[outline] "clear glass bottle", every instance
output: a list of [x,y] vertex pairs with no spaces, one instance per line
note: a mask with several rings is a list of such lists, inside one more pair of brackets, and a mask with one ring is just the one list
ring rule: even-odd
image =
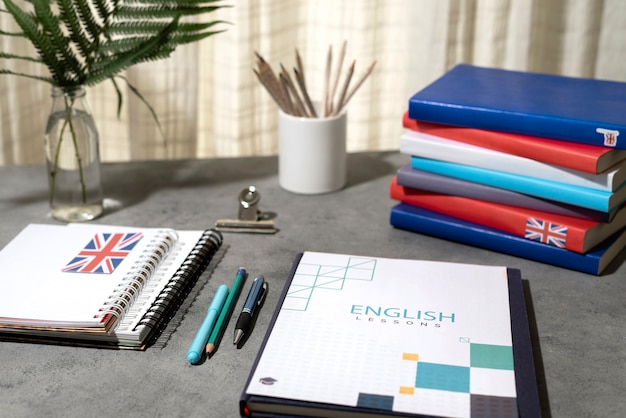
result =
[[101,167],[99,153],[99,135],[85,97],[85,91],[83,87],[67,88],[53,87],[52,94],[53,102],[45,133],[45,151],[48,171],[50,211],[53,217],[63,222],[79,222],[91,220],[99,216],[103,211],[103,200],[101,182]]

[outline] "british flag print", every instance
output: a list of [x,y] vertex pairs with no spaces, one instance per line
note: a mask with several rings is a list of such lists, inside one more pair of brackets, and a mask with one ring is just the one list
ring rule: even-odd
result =
[[527,218],[525,233],[525,238],[562,248],[566,247],[567,227],[534,218]]
[[97,233],[88,243],[62,270],[65,272],[111,274],[115,270],[130,253],[143,236],[142,233],[137,233]]

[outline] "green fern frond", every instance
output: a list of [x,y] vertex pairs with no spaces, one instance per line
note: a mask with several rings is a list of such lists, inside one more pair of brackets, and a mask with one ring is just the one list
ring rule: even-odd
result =
[[[85,33],[89,35],[89,42],[94,43],[96,49],[103,30],[102,26],[97,21],[88,2],[79,0],[80,1],[72,1],[76,8],[79,17],[81,21],[81,26],[85,29]],[[98,6],[99,0],[94,7],[97,10],[105,6]],[[103,20],[102,16],[98,17]]]
[[[141,6],[129,4],[120,5],[116,16],[120,18],[135,18],[140,17],[146,19],[152,18],[156,19],[173,18],[180,15],[191,16],[214,12],[219,6],[199,6],[191,5],[190,2],[182,2],[161,2],[162,4],[155,5]],[[177,5],[167,3],[179,3]],[[131,3],[127,1],[126,3]]]
[[49,39],[52,51],[60,61],[59,63],[65,72],[64,78],[72,79],[79,83],[84,79],[83,70],[78,60],[71,49],[69,40],[61,30],[59,17],[53,14],[50,1],[44,0],[33,0],[35,15],[43,31],[44,36]]
[[41,81],[52,84],[54,80],[52,78],[28,74],[25,73],[15,72],[11,70],[5,69],[0,69],[0,74],[19,76],[32,79],[35,80]]
[[14,54],[0,52],[0,59],[14,59],[33,62],[40,63],[42,63],[41,59],[37,57],[26,56]]
[[[184,19],[207,15],[227,6],[220,0],[25,0],[27,7],[20,7],[12,0],[0,0],[6,9],[0,9],[0,13],[10,13],[22,32],[0,31],[0,37],[19,37],[28,39],[35,49],[38,57],[29,57],[0,51],[0,61],[11,59],[35,62],[46,66],[50,74],[49,78],[0,68],[0,74],[16,75],[46,82],[58,87],[70,89],[81,85],[92,86],[108,79],[112,81],[118,95],[118,113],[121,109],[123,97],[115,79],[122,72],[135,64],[168,58],[178,46],[195,42],[224,31],[214,27],[227,22],[217,20],[208,22],[191,22]],[[155,112],[137,90],[122,76],[132,93],[136,95],[147,105],[158,124]]]
[[154,56],[167,47],[165,41],[169,36],[171,32],[176,25],[178,21],[177,19],[165,28],[157,35],[149,38],[144,42],[133,48],[120,54],[110,55],[106,55],[106,61],[96,61],[91,68],[92,72],[83,83],[89,85],[93,85],[113,76],[144,59]]
[[60,13],[60,20],[65,22],[68,30],[70,39],[76,46],[81,55],[86,61],[88,56],[89,57],[93,50],[93,44],[91,39],[87,38],[85,31],[81,25],[81,21],[74,3],[70,0],[58,0],[58,4]]
[[16,22],[22,30],[25,37],[29,39],[48,68],[53,79],[60,85],[64,82],[65,70],[57,58],[54,46],[39,28],[39,23],[35,15],[22,11],[12,0],[3,0],[7,8],[8,12],[12,14]]

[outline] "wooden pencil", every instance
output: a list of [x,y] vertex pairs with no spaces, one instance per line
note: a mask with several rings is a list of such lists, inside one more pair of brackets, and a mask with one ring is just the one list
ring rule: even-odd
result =
[[285,113],[296,115],[297,112],[291,99],[291,95],[286,81],[283,75],[284,74],[279,74],[279,80],[281,81],[281,85],[283,93],[283,94],[287,102],[286,105],[286,109],[287,111]]
[[295,107],[298,111],[299,115],[297,116],[309,116],[301,97],[295,87],[291,78],[282,63],[280,65],[282,71],[281,75],[284,79],[291,95],[294,97],[294,101]]
[[[341,73],[343,69],[342,68],[347,46],[347,41],[344,41],[338,60],[335,71],[334,79],[333,80],[329,98],[329,108],[328,110],[331,115],[334,111],[335,103],[335,96]],[[336,104],[339,105],[340,103]]]
[[258,59],[258,67],[260,76],[276,95],[276,99],[283,110],[287,109],[286,100],[283,96],[282,88],[281,88],[279,79],[274,72],[271,67],[261,55],[256,52],[255,53]]
[[296,66],[299,72],[302,79],[303,85],[306,85],[305,71],[304,68],[299,52],[299,51],[296,47],[295,51],[296,61]]
[[257,77],[262,86],[263,86],[270,95],[279,108],[285,112],[287,112],[287,110],[281,102],[281,100],[277,97],[276,93],[271,86],[269,86],[256,69],[253,69],[253,71]]
[[367,78],[372,72],[374,68],[377,63],[375,59],[366,71],[355,84],[352,89],[348,92],[346,96],[342,101],[340,105],[335,114],[338,114],[347,104],[355,93],[360,87]]
[[329,116],[329,89],[330,75],[332,63],[332,45],[330,45],[328,51],[327,56],[325,73],[324,82],[323,95],[321,105],[323,110],[322,113],[323,116]]
[[344,102],[350,83],[352,76],[354,72],[355,64],[356,61],[354,60],[348,69],[345,77],[343,86],[336,106],[333,115],[338,115],[341,110],[343,106],[342,105]]
[[308,93],[302,73],[296,68],[294,68],[294,72],[296,80],[300,88],[302,94],[304,98],[306,104],[308,108],[309,114],[313,117],[318,117],[317,112],[314,106]]
[[344,41],[332,75],[333,65],[333,48],[330,44],[327,53],[322,94],[319,110],[314,106],[307,88],[304,67],[298,49],[295,49],[296,65],[293,69],[295,78],[295,83],[281,62],[278,75],[274,72],[270,65],[259,53],[255,51],[257,59],[257,69],[252,69],[262,86],[266,89],[280,109],[285,113],[301,117],[325,117],[337,115],[341,112],[364,82],[371,74],[378,61],[373,61],[355,84],[351,86],[357,60],[353,60],[345,74],[339,96],[336,97],[341,78],[347,45],[347,41]]

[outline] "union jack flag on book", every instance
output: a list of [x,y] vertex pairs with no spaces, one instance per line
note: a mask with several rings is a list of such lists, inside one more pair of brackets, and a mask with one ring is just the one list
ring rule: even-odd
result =
[[62,270],[65,272],[88,273],[111,274],[117,268],[136,245],[142,237],[142,233],[97,233],[88,243]]
[[525,238],[555,246],[561,248],[565,248],[567,235],[567,227],[534,218],[527,218],[525,234]]

